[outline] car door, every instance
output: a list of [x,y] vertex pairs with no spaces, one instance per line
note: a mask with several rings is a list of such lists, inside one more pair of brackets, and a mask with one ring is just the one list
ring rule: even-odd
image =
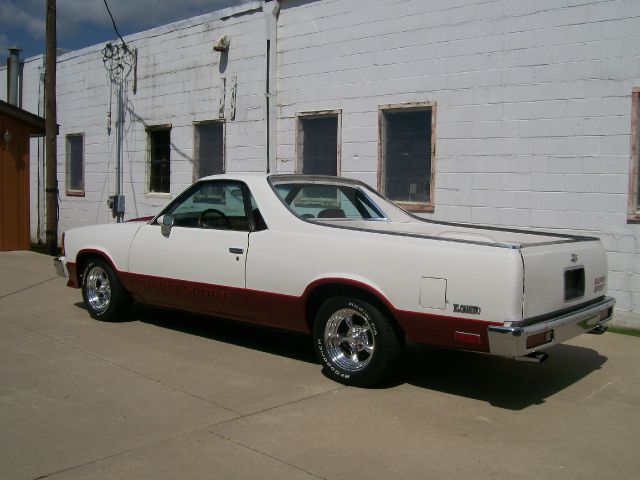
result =
[[129,274],[132,291],[146,303],[245,320],[251,316],[245,293],[245,265],[250,227],[249,217],[250,207],[248,188],[241,182],[226,180],[215,180],[196,183],[168,206],[158,220],[142,227],[136,234],[129,253]]

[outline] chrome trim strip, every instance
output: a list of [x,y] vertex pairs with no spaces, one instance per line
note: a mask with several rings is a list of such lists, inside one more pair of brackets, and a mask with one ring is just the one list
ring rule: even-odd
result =
[[63,278],[67,278],[69,277],[68,272],[66,266],[66,258],[63,256],[59,257],[55,257],[53,261],[55,270],[56,270],[57,275]]
[[550,313],[528,318],[512,323],[512,326],[525,327],[532,325],[549,321],[555,318],[572,314],[594,307],[605,301],[607,297],[603,295],[599,297],[572,307],[564,308]]
[[[613,310],[616,300],[611,297],[606,297],[602,301],[577,310],[553,317],[545,321],[525,326],[488,326],[488,334],[491,354],[509,357],[519,357],[540,349],[562,342],[593,329],[609,321],[613,316]],[[554,340],[547,344],[528,349],[526,347],[526,340],[528,336],[547,330],[554,330]],[[612,311],[601,321],[599,317],[601,313],[608,310]]]

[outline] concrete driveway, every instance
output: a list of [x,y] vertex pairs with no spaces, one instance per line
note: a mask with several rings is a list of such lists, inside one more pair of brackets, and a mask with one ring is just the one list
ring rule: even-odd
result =
[[28,252],[0,253],[0,479],[225,479],[268,478],[385,479],[393,478],[448,479],[518,478],[637,479],[640,465],[640,339],[609,333],[602,336],[585,335],[566,345],[554,347],[546,364],[534,365],[481,355],[409,345],[401,374],[394,381],[375,389],[346,388],[322,376],[308,337],[271,331],[180,313],[137,308],[130,322],[104,323],[92,320],[82,306],[80,291],[66,288],[64,280],[55,277],[50,257]]

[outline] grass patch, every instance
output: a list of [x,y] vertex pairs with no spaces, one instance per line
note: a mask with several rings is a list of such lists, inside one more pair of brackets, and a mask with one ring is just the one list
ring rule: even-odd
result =
[[623,327],[619,327],[609,326],[608,331],[610,332],[627,335],[640,337],[640,329],[631,328]]

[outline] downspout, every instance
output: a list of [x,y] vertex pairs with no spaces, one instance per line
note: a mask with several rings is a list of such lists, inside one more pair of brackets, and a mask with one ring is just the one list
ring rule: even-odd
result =
[[277,168],[276,163],[276,138],[277,132],[276,128],[277,86],[277,21],[280,8],[280,4],[278,0],[272,0],[270,1],[264,1],[262,7],[265,17],[266,52],[265,85],[266,113],[265,117],[266,125],[267,173],[275,172]]

